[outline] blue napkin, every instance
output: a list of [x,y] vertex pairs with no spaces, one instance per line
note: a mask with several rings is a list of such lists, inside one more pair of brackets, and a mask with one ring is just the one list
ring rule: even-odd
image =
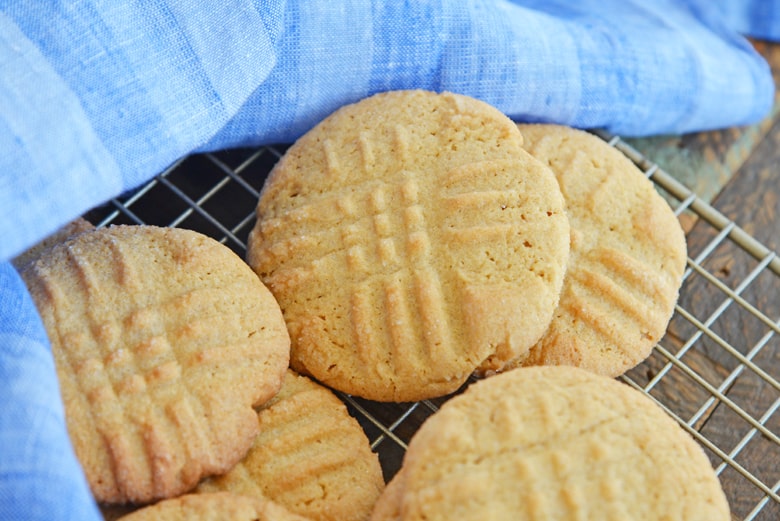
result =
[[[121,192],[138,186],[181,156],[196,151],[292,141],[340,105],[387,89],[418,88],[455,91],[481,98],[518,120],[557,122],[579,127],[603,127],[626,136],[687,132],[754,123],[768,113],[775,93],[769,67],[739,33],[774,39],[780,36],[780,11],[776,2],[750,1],[595,0],[569,1],[446,0],[405,2],[330,0],[187,0],[143,2],[39,2],[8,0],[0,3],[0,238],[0,261],[7,260],[79,214]],[[48,344],[31,301],[9,263],[0,268],[0,447],[0,519],[99,519],[67,437]]]
[[0,520],[48,519],[53,520],[80,519],[87,520],[100,518],[66,433],[64,413],[60,399],[53,359],[45,332],[22,281],[12,266],[8,262],[0,264],[0,402]]

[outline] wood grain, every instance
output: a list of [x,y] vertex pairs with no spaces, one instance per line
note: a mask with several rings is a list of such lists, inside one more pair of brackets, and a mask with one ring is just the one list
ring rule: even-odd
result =
[[[712,282],[695,273],[686,280],[679,304],[702,323],[709,324],[704,335],[692,322],[678,316],[672,321],[666,341],[675,351],[688,344],[693,345],[681,360],[711,385],[709,389],[677,367],[673,367],[653,391],[665,403],[679,404],[676,411],[685,420],[700,411],[692,425],[726,454],[733,453],[736,461],[762,482],[771,487],[780,480],[780,445],[776,442],[780,428],[780,415],[772,413],[772,408],[780,399],[777,382],[780,378],[780,337],[776,330],[780,315],[780,276],[760,267],[759,262],[727,238],[701,261],[701,266],[734,292],[744,286],[738,295],[774,323],[774,327],[757,318],[755,311],[747,309]],[[780,124],[776,123],[713,200],[713,205],[755,238],[774,251],[780,249],[780,184],[777,179],[780,162]],[[765,494],[732,468],[725,468],[722,477],[735,514],[740,520],[749,514]],[[701,220],[687,234],[690,256],[695,258],[713,243],[718,231]],[[771,499],[755,519],[780,519],[780,505]],[[661,371],[668,360],[655,358],[648,361],[648,370]],[[744,363],[745,356],[768,375],[762,375]],[[726,399],[710,400],[713,388]],[[721,459],[713,455],[713,463],[717,466]],[[761,427],[751,425],[751,419]]]

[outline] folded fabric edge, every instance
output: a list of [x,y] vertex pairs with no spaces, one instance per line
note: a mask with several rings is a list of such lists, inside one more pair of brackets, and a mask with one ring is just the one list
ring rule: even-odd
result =
[[191,152],[217,133],[277,64],[274,43],[280,30],[284,0],[275,0],[258,7],[243,0],[233,0],[213,7],[166,4],[126,6],[60,5],[50,10],[35,4],[13,4],[0,13],[0,151],[0,232],[6,238],[0,245],[0,260],[8,260],[89,209],[143,183],[182,156]]

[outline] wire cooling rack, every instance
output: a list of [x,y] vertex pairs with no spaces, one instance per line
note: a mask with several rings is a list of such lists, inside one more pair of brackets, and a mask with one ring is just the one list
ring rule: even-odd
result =
[[[689,258],[678,305],[665,336],[646,361],[620,379],[651,397],[703,446],[723,485],[735,520],[780,520],[780,339],[780,257],[618,137],[597,134],[635,162],[666,198],[678,216],[696,219],[697,242],[689,241]],[[142,187],[89,212],[87,218],[100,227],[110,224],[154,224],[192,229],[214,237],[244,257],[247,237],[254,223],[254,209],[266,175],[284,152],[285,147],[265,147],[196,155],[182,159]],[[446,398],[413,403],[378,403],[339,394],[364,428],[374,451],[378,453],[387,480],[399,469],[407,443],[423,421],[437,410]]]

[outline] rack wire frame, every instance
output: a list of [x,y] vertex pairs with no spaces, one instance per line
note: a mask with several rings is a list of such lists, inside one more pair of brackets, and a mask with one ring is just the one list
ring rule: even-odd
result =
[[[620,138],[597,130],[596,134],[631,159],[655,185],[678,216],[693,216],[709,240],[691,248],[679,301],[667,333],[648,359],[619,379],[650,397],[682,426],[703,447],[723,485],[732,510],[732,518],[747,521],[780,519],[780,388],[780,309],[776,309],[780,285],[780,256]],[[269,146],[194,155],[181,159],[140,188],[116,198],[85,215],[99,227],[114,224],[150,224],[188,228],[212,236],[244,258],[248,234],[254,224],[256,202],[266,176],[285,150],[285,146]],[[424,420],[436,411],[448,397],[412,403],[379,403],[337,393],[361,424],[388,480],[400,467],[407,444]],[[734,261],[724,270],[714,261],[724,254]],[[751,334],[733,334],[735,322]]]

